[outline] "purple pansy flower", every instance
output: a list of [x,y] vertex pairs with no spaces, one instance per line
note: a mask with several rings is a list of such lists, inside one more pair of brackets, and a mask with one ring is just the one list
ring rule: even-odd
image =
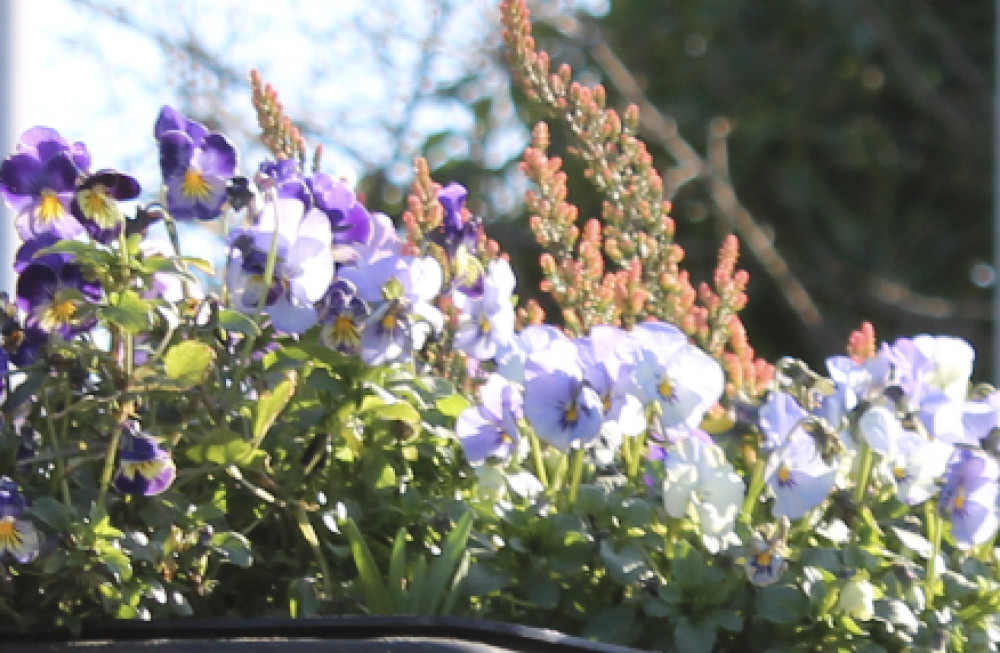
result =
[[750,552],[745,565],[745,569],[750,582],[758,586],[766,586],[771,585],[778,581],[789,565],[779,551],[779,544],[775,542],[770,542],[761,537],[758,533],[754,533],[750,546]]
[[35,127],[22,134],[16,153],[9,156],[0,164],[0,192],[15,214],[15,225],[22,239],[26,241],[46,233],[54,233],[60,238],[72,238],[82,231],[82,227],[69,211],[77,180],[89,165],[90,159],[85,147],[81,143],[70,144],[54,130],[43,127]]
[[65,339],[88,330],[96,324],[96,318],[88,311],[81,309],[101,301],[103,293],[97,280],[89,279],[81,266],[73,261],[71,256],[64,254],[45,254],[34,258],[21,272],[17,284],[18,306],[27,316],[26,327],[34,328],[46,333],[58,333]]
[[564,452],[572,447],[587,445],[599,435],[603,419],[603,402],[597,392],[586,383],[575,344],[569,341],[555,341],[548,349],[532,353],[525,362],[525,388],[524,413],[540,438]]
[[519,389],[498,375],[492,374],[479,391],[480,404],[466,409],[458,417],[455,428],[455,432],[470,463],[477,464],[484,462],[488,457],[496,457],[505,460],[516,454],[520,440],[520,430],[517,422],[522,418],[523,399]]
[[[235,307],[244,313],[255,314],[261,306],[261,299],[264,294],[264,305],[276,329],[290,333],[301,333],[317,323],[316,304],[328,290],[334,274],[334,264],[330,247],[331,237],[329,222],[323,212],[313,209],[303,215],[304,205],[295,199],[280,199],[266,204],[257,225],[244,229],[235,230],[229,235],[233,253],[227,268],[227,282]],[[268,287],[263,287],[267,260],[274,238],[277,242],[273,276]]]
[[330,220],[335,245],[345,245],[364,244],[370,241],[373,229],[372,217],[367,210],[358,200],[353,190],[344,182],[327,173],[318,172],[306,180],[313,195],[316,207],[325,213]]
[[118,236],[125,222],[125,218],[117,202],[135,199],[141,191],[138,181],[131,176],[111,170],[102,170],[86,178],[77,190],[71,205],[71,211],[95,241],[106,243]]
[[996,460],[985,451],[957,447],[948,464],[939,498],[939,509],[944,516],[950,518],[954,537],[959,548],[967,549],[988,541],[996,533],[998,526],[998,477],[1000,471]]
[[301,173],[298,162],[293,159],[284,159],[277,161],[266,161],[260,164],[256,178],[256,185],[263,191],[274,189],[278,198],[289,199],[295,199],[301,201],[307,210],[313,206],[313,199],[306,181]]
[[327,346],[349,355],[359,355],[361,351],[361,330],[370,313],[368,305],[359,297],[353,284],[343,279],[336,279],[320,302],[319,321],[321,325],[320,340]]
[[236,149],[224,135],[215,132],[209,133],[203,125],[188,119],[172,108],[164,106],[156,123],[155,134],[159,145],[161,170],[166,189],[167,208],[176,219],[208,219],[217,218],[227,198],[227,181],[235,174],[237,159]]
[[463,185],[453,182],[441,189],[438,194],[438,199],[444,210],[442,222],[434,231],[429,234],[430,239],[442,247],[450,258],[454,258],[462,246],[471,250],[475,248],[481,221],[477,218],[465,219],[463,211],[468,192]]
[[1,476],[0,481],[0,560],[9,555],[21,564],[30,562],[37,556],[39,549],[39,537],[32,523],[26,520],[20,519],[27,506],[27,501],[14,481],[6,476]]
[[136,425],[130,423],[123,426],[123,432],[119,457],[119,470],[113,481],[115,487],[120,493],[148,496],[157,495],[169,488],[176,476],[176,466],[169,452],[164,449],[149,435],[139,430]]

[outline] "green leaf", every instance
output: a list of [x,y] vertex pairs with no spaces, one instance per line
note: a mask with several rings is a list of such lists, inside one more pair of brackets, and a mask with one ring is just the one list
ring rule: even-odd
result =
[[248,316],[240,312],[223,308],[218,311],[217,321],[219,326],[229,331],[238,333],[252,337],[257,337],[260,333],[260,328],[256,322]]
[[632,585],[637,583],[650,572],[642,549],[636,545],[629,545],[616,552],[608,540],[603,540],[600,546],[600,554],[606,565],[609,573],[616,582],[623,585]]
[[349,539],[352,555],[359,574],[359,581],[371,614],[393,614],[393,606],[389,593],[382,580],[381,573],[369,548],[363,536],[355,523],[352,519],[347,518],[340,525],[342,532],[346,533]]
[[458,394],[455,394],[439,399],[435,402],[435,407],[443,414],[448,417],[457,418],[464,410],[470,406],[470,402],[462,395]]
[[221,427],[211,431],[196,443],[187,448],[186,453],[189,459],[197,463],[210,462],[223,466],[234,464],[244,459],[254,449],[249,442],[244,441],[240,435],[227,429]]
[[74,515],[71,509],[64,504],[51,497],[41,497],[34,500],[33,504],[25,510],[26,514],[34,516],[54,530],[62,532],[69,530],[74,521]]
[[103,312],[107,320],[133,334],[139,333],[150,326],[150,304],[142,299],[135,293],[131,291],[126,291],[117,295],[108,306],[104,307]]
[[630,644],[636,637],[640,628],[637,624],[634,609],[630,606],[615,606],[592,615],[588,615],[586,628],[583,633],[584,637],[596,639],[605,642],[613,642],[623,644]]
[[524,578],[522,586],[523,588],[525,599],[536,606],[543,609],[550,609],[554,608],[558,605],[560,597],[560,589],[558,584],[551,578],[546,575],[542,576],[529,578]]
[[762,588],[757,595],[756,605],[758,614],[766,620],[781,624],[792,624],[801,621],[806,615],[809,605],[809,601],[797,588],[783,585],[773,585]]
[[296,389],[297,376],[293,372],[288,372],[283,380],[276,385],[274,389],[261,395],[255,406],[255,411],[253,431],[253,440],[255,446],[259,445],[281,412],[288,404]]
[[439,609],[446,597],[446,591],[456,586],[460,579],[455,576],[462,560],[467,554],[467,544],[473,521],[473,511],[466,511],[452,530],[446,536],[442,553],[434,559],[430,567],[428,579],[423,588],[423,595],[420,605],[424,607],[427,614],[437,614]]
[[716,631],[715,624],[709,620],[703,620],[694,625],[687,617],[681,617],[676,624],[674,632],[677,649],[686,653],[709,653],[713,650],[716,639]]
[[315,616],[318,610],[319,604],[316,587],[316,579],[312,578],[300,578],[292,581],[289,585],[288,593],[289,599],[289,615],[293,618],[299,618]]
[[210,540],[210,546],[216,551],[222,555],[225,560],[242,568],[249,568],[253,563],[253,555],[249,540],[240,533],[232,531],[216,532]]
[[164,355],[164,369],[168,378],[177,383],[180,389],[186,389],[201,383],[208,375],[215,361],[215,352],[210,346],[202,342],[194,340],[189,340],[172,345]]
[[391,599],[398,609],[402,610],[406,603],[406,592],[404,588],[405,560],[405,547],[406,531],[405,527],[401,527],[397,532],[391,553],[388,577],[388,588]]

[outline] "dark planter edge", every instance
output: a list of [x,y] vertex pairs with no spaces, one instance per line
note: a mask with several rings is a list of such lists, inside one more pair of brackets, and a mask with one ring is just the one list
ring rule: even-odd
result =
[[516,650],[530,644],[532,651],[570,651],[604,653],[638,653],[640,649],[598,642],[546,629],[490,620],[455,617],[409,616],[346,616],[340,617],[237,619],[186,619],[155,621],[104,620],[84,622],[81,632],[76,637],[64,629],[31,629],[23,630],[7,627],[0,628],[0,636],[4,642],[38,642],[103,640],[134,641],[153,639],[168,639],[181,640],[269,637],[278,636],[291,639],[348,640],[367,640],[390,637],[415,637],[444,638],[510,647]]

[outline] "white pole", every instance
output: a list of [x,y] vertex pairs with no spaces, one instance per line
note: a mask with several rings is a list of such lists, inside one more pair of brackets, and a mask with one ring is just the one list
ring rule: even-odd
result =
[[[12,152],[16,143],[20,118],[18,108],[19,90],[20,86],[18,63],[20,48],[18,43],[20,27],[20,0],[0,0],[0,160]],[[14,228],[12,212],[0,200],[0,291],[5,291],[13,295],[15,287],[15,277],[12,266],[19,239]]]

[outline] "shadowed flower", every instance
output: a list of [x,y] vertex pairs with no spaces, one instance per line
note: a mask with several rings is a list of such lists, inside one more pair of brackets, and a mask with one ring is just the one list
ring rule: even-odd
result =
[[939,496],[939,509],[944,516],[950,518],[954,537],[959,548],[966,549],[986,542],[996,533],[998,526],[998,469],[997,461],[984,451],[964,448],[957,448],[952,456],[945,473],[944,483]]
[[173,482],[176,475],[176,467],[170,453],[165,450],[150,436],[142,432],[132,423],[122,427],[124,431],[121,442],[118,472],[114,479],[114,487],[123,494],[151,496],[164,492]]
[[718,446],[705,441],[704,437],[683,436],[676,439],[673,445],[667,447],[664,462],[665,477],[662,486],[664,505],[668,514],[675,519],[691,518],[701,532],[705,546],[710,552],[715,553],[738,541],[733,531],[744,497],[745,488],[743,482]]
[[89,167],[90,159],[85,147],[81,143],[70,144],[54,130],[43,127],[35,127],[22,134],[15,153],[7,157],[0,165],[0,192],[15,214],[15,225],[22,239],[26,241],[47,233],[54,233],[60,238],[72,238],[82,231],[82,226],[69,210],[78,178]]
[[320,339],[327,346],[349,355],[359,355],[361,351],[361,330],[370,313],[368,306],[357,294],[353,284],[343,279],[337,279],[330,287],[320,303],[319,313],[320,331]]
[[4,559],[8,554],[20,563],[29,563],[37,556],[39,549],[39,537],[32,523],[26,520],[20,519],[26,507],[27,503],[15,482],[7,476],[1,476],[0,481],[0,560]]
[[110,170],[102,170],[88,177],[78,188],[71,205],[71,211],[95,241],[107,243],[118,236],[125,222],[125,217],[117,202],[135,199],[141,192],[139,183],[131,176]]
[[464,246],[469,250],[474,250],[477,240],[481,220],[474,217],[466,220],[463,214],[467,192],[466,187],[453,181],[438,192],[438,199],[444,210],[442,222],[434,231],[429,234],[429,238],[443,248],[450,259],[454,259],[460,248]]
[[459,415],[455,428],[455,432],[460,441],[467,459],[474,464],[483,463],[488,457],[495,457],[506,460],[516,453],[520,442],[520,430],[518,423],[522,416],[522,408],[523,400],[519,389],[498,375],[492,374],[479,391],[480,404],[466,409]]
[[795,429],[787,438],[769,457],[765,470],[765,479],[775,498],[772,513],[777,519],[783,516],[793,519],[801,518],[810,510],[820,504],[829,494],[837,477],[837,467],[823,460],[813,438],[800,429]]
[[745,569],[750,582],[758,586],[765,586],[772,585],[780,579],[788,565],[783,556],[778,551],[779,545],[775,542],[769,542],[755,532],[750,547],[750,553],[745,564]]
[[65,254],[45,254],[35,258],[23,269],[17,283],[18,306],[27,316],[25,328],[34,328],[46,333],[57,333],[67,339],[92,328],[97,320],[90,311],[84,309],[89,305],[100,302],[103,293],[97,281],[88,278],[82,267]]
[[166,187],[167,210],[177,219],[194,219],[208,220],[218,217],[227,197],[227,181],[235,174],[237,158],[236,149],[224,134],[209,133],[203,125],[188,119],[170,107],[164,105],[156,124],[155,135],[159,144],[161,173]]
[[513,294],[515,279],[509,264],[506,260],[499,259],[490,262],[486,275],[484,276],[482,293],[477,299],[459,290],[453,293],[455,305],[460,311],[455,337],[455,347],[478,360],[487,360],[495,357],[499,346],[510,340],[514,335],[515,317]]

